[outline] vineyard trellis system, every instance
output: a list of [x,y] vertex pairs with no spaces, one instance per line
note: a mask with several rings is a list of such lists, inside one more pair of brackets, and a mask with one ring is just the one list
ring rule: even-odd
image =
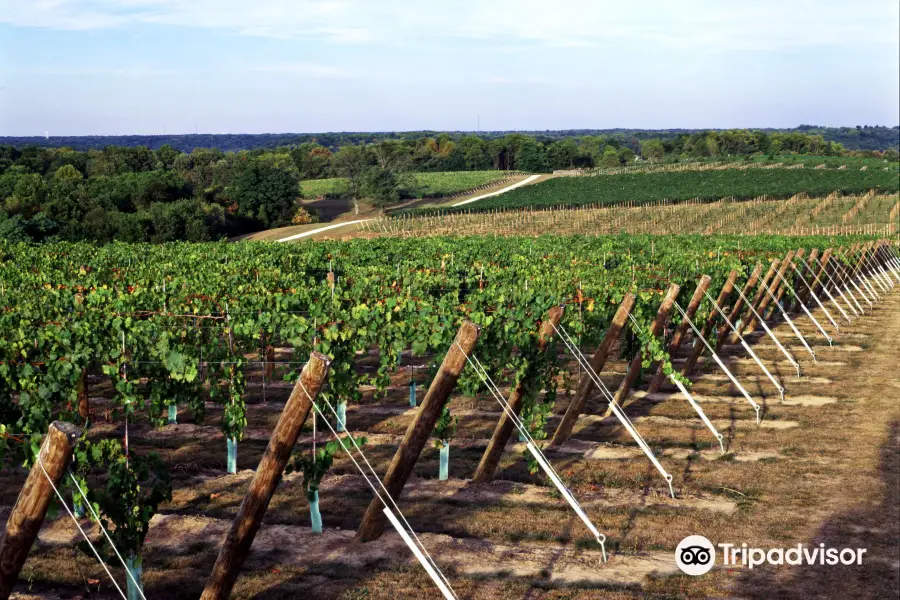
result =
[[[399,496],[453,389],[472,396],[484,385],[497,397],[496,381],[515,381],[501,418],[476,474],[475,481],[489,481],[514,425],[524,437],[534,472],[543,470],[580,517],[580,507],[537,444],[549,436],[544,427],[559,385],[558,353],[546,350],[560,340],[584,370],[575,395],[549,446],[564,445],[588,395],[596,388],[671,486],[672,480],[624,413],[642,372],[651,374],[651,394],[668,377],[722,444],[722,439],[689,393],[689,376],[704,348],[754,405],[758,406],[715,353],[728,336],[737,340],[779,313],[789,322],[788,306],[799,307],[829,342],[833,339],[811,313],[810,297],[838,335],[840,330],[821,299],[825,296],[849,320],[900,284],[900,265],[895,242],[867,238],[698,236],[545,237],[537,238],[441,238],[275,246],[222,244],[153,246],[60,244],[39,246],[0,244],[0,333],[0,456],[33,469],[0,542],[0,599],[10,592],[50,502],[49,488],[74,489],[63,476],[71,459],[70,478],[107,538],[95,555],[104,562],[127,561],[128,587],[140,593],[140,552],[154,511],[172,495],[166,466],[152,455],[134,454],[128,448],[128,422],[139,417],[163,428],[169,421],[169,405],[186,405],[199,423],[209,402],[223,406],[220,428],[226,439],[240,442],[247,424],[244,395],[253,365],[261,366],[263,382],[275,378],[270,364],[305,364],[302,374],[288,367],[282,375],[295,385],[204,593],[204,598],[226,598],[309,413],[320,413],[317,396],[322,387],[338,402],[359,401],[361,383],[383,392],[406,357],[429,355],[429,388],[380,485],[357,533],[362,541],[379,537],[386,518],[395,526],[446,597],[455,597],[448,582],[390,499]],[[114,394],[106,408],[121,425],[122,438],[92,439],[90,387],[107,380]],[[617,342],[624,357],[633,356],[623,383],[613,396],[597,375]],[[673,369],[672,359],[691,332],[695,349],[680,372]],[[355,361],[377,348],[376,372],[357,373]],[[276,346],[290,348],[291,361],[274,361]],[[581,518],[601,545],[603,538],[585,515]],[[581,346],[598,348],[588,361]],[[14,523],[29,523],[21,535]],[[707,289],[720,290],[715,302]]]

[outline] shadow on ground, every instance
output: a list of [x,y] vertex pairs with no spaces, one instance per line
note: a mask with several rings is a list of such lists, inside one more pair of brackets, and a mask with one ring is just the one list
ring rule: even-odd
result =
[[[895,420],[889,429],[889,435],[882,448],[880,470],[884,488],[881,500],[858,498],[860,508],[839,515],[826,523],[815,537],[807,543],[810,548],[822,543],[831,548],[867,548],[862,565],[770,567],[749,571],[738,580],[732,595],[739,598],[766,600],[774,598],[792,600],[833,599],[883,599],[900,597],[900,420]],[[846,490],[849,495],[854,490]]]

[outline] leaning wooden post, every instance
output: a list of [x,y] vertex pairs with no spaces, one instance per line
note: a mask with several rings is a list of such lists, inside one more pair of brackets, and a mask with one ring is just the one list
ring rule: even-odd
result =
[[[749,278],[745,283],[741,291],[744,297],[738,296],[733,306],[727,316],[728,320],[737,327],[741,327],[736,320],[745,308],[744,296],[748,298],[751,291],[758,281],[763,267],[762,263],[757,263]],[[717,351],[731,331],[727,323],[723,323],[717,332],[716,343],[714,347]],[[774,268],[772,268],[767,277],[770,277],[774,272]],[[718,311],[713,311],[712,315],[714,318]],[[760,288],[760,292],[764,292],[764,288]],[[746,310],[750,312],[749,306]],[[719,302],[720,307],[724,306]]]
[[[473,481],[477,483],[486,483],[492,480],[513,430],[514,424],[507,412],[503,411],[497,424],[491,439],[473,477]],[[555,338],[555,328],[559,323],[564,311],[563,306],[556,306],[549,310],[539,330],[537,345],[539,352],[544,352],[549,342]],[[520,414],[526,395],[531,391],[526,388],[525,382],[529,378],[526,376],[511,392],[507,402],[511,411],[517,416]]]
[[53,488],[59,486],[71,457],[75,443],[79,436],[79,429],[74,425],[66,422],[54,421],[49,427],[48,434],[44,439],[36,461],[29,474],[9,517],[4,534],[0,539],[0,599],[5,600],[9,597],[22,567],[44,521],[51,499],[56,498]]
[[[682,375],[686,377],[692,372],[704,350],[705,346],[700,339],[694,339],[692,352],[682,368]],[[736,270],[732,270],[729,275],[716,301],[720,307],[724,305],[733,290],[738,273]],[[713,310],[709,315],[700,332],[700,337],[705,338],[706,336],[715,325],[717,312]]]
[[[778,277],[773,279],[768,285],[768,289],[774,293],[780,287],[785,288],[784,284],[785,273],[790,265],[794,255],[794,251],[789,251],[781,262],[777,271]],[[756,306],[756,313],[762,315],[770,303],[772,296],[766,293],[765,294],[766,286],[761,286],[760,291],[763,294]],[[758,320],[755,314],[751,313],[746,320],[746,325],[737,329],[741,334],[754,331],[758,324]],[[734,332],[730,339],[731,344],[737,343],[739,339],[738,332]]]
[[[781,285],[776,293],[775,302],[780,303],[782,298],[787,291],[788,287],[788,280],[794,279],[795,291],[797,291],[796,280],[793,276],[795,273],[800,279],[804,278],[803,274],[798,272],[791,268],[795,259],[800,259],[805,253],[805,249],[801,248],[790,257],[792,258],[786,260],[787,265],[785,270],[791,269],[791,273],[782,273],[783,277]],[[776,307],[772,306],[772,311],[774,311]],[[766,306],[762,306],[763,310],[765,310]],[[759,313],[764,316],[762,311]]]
[[313,403],[323,385],[329,370],[330,362],[326,356],[317,352],[313,352],[298,379],[273,431],[271,438],[229,532],[201,596],[201,600],[226,600],[230,595],[240,568],[248,553],[275,490],[282,477],[284,469],[307,417],[313,408]]
[[[625,402],[641,371],[643,359],[642,351],[638,351],[631,362],[625,377],[616,392],[613,401],[623,408],[628,405]],[[650,335],[654,337],[661,335],[668,319],[675,300],[680,290],[680,285],[672,283],[669,287],[650,329]],[[612,413],[611,406],[604,413],[603,418],[609,417]]]
[[[624,296],[600,345],[591,358],[590,366],[599,376],[609,356],[613,346],[620,336],[623,328],[634,305],[635,301],[634,295],[629,292]],[[589,373],[585,371],[580,380],[576,393],[555,433],[550,445],[555,446],[562,444],[568,439],[578,418],[582,412],[587,399],[596,387]]]
[[[753,317],[753,311],[751,307],[756,310],[767,295],[766,291],[781,263],[780,259],[773,259],[766,274],[760,282],[757,291],[750,304],[745,310],[741,317],[739,326],[732,318],[732,323],[739,329]],[[736,333],[732,333],[727,324],[723,324],[720,330],[720,336],[723,332],[727,335],[729,343],[737,343],[738,337]],[[723,344],[725,339],[723,336],[717,344],[717,349]],[[749,286],[745,286],[743,292],[745,297],[750,290]]]
[[[383,480],[384,487],[393,498],[398,498],[411,474],[414,466],[420,455],[459,377],[466,365],[466,359],[471,353],[480,334],[480,327],[469,321],[464,321],[428,390],[415,418],[408,428],[390,464]],[[357,538],[364,542],[376,539],[384,532],[385,518],[381,500],[375,497],[369,505],[357,534]]]
[[[674,334],[668,348],[668,353],[670,357],[674,358],[680,348],[684,338],[690,326],[687,320],[689,319],[693,320],[694,316],[700,305],[711,282],[711,278],[707,275],[703,275],[698,284],[685,312],[688,318],[684,319]],[[648,393],[653,393],[658,392],[665,380],[665,374],[661,363],[657,368],[655,375],[648,389]]]
[[[824,273],[824,269],[820,267],[817,272],[815,267],[818,264],[819,250],[815,247],[810,253],[807,262],[808,269],[802,269],[801,273],[808,273],[811,278],[810,286],[814,291],[817,287],[816,278],[821,278]],[[797,290],[799,298],[795,298],[791,306],[793,311],[799,310],[800,302],[807,302],[810,297],[810,290],[804,286],[803,289]],[[823,257],[826,255],[823,252]]]

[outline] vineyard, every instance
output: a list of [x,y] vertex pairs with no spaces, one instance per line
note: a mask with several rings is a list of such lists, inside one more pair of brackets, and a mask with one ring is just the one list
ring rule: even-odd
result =
[[[877,444],[891,409],[875,382],[891,355],[878,328],[895,328],[900,272],[896,246],[871,236],[681,235],[396,238],[276,245],[249,243],[140,245],[0,244],[0,457],[4,464],[0,514],[14,524],[16,497],[46,478],[65,505],[45,526],[22,571],[16,593],[53,597],[59,593],[115,597],[114,580],[133,597],[186,598],[255,597],[412,598],[441,590],[445,597],[522,598],[528,590],[564,588],[551,597],[593,598],[599,588],[624,599],[664,593],[673,584],[691,595],[752,595],[760,583],[723,573],[703,582],[678,580],[670,556],[676,541],[699,530],[723,540],[736,532],[757,543],[811,538],[818,522],[793,513],[813,494],[831,494],[834,512],[853,499],[834,491],[853,482],[877,502],[880,487],[861,477],[872,458],[835,450],[847,427],[869,426]],[[895,208],[896,196],[865,195],[793,201],[784,219],[815,212],[808,222],[852,213],[848,227]],[[78,425],[60,445],[74,448],[69,470],[49,468],[49,445],[57,420]],[[421,534],[421,571],[400,535],[380,535],[392,525]],[[0,541],[0,598],[16,578],[8,579],[10,538]],[[355,449],[384,484],[390,504],[350,454]],[[854,369],[874,376],[864,390],[852,385]],[[874,537],[869,546],[887,553],[897,542]],[[862,392],[881,398],[858,410]],[[80,522],[94,545],[84,543],[72,521]],[[714,225],[697,217],[697,230]]]
[[541,235],[546,233],[591,235],[632,233],[661,235],[690,233],[755,235],[765,233],[789,235],[848,234],[892,235],[900,231],[900,196],[870,193],[846,196],[835,193],[820,198],[809,198],[804,193],[785,200],[775,200],[765,197],[742,201],[730,197],[712,201],[690,200],[677,203],[662,202],[634,205],[628,202],[614,206],[586,205],[580,207],[499,209],[488,212],[444,212],[428,215],[409,213],[394,217],[386,216],[360,224],[357,235],[368,237],[383,236],[427,237],[431,236],[473,234],[508,235]]
[[774,168],[711,168],[703,170],[633,172],[575,177],[555,177],[535,185],[527,186],[466,206],[465,210],[484,211],[513,208],[592,205],[604,206],[625,203],[642,204],[666,201],[675,202],[697,199],[714,200],[729,197],[740,200],[764,196],[774,199],[783,199],[802,193],[816,197],[823,197],[834,192],[845,195],[860,194],[873,190],[880,193],[896,193],[900,187],[900,178],[895,164],[873,168],[807,168],[800,162],[796,167]]

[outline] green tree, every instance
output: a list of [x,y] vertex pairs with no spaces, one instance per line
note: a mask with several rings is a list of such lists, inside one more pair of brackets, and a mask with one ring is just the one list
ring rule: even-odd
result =
[[528,136],[519,147],[515,155],[515,160],[516,168],[522,170],[534,173],[546,172],[549,170],[546,156],[543,145],[532,138]]
[[30,173],[18,178],[12,195],[6,199],[4,206],[7,213],[11,215],[19,214],[25,218],[29,218],[40,211],[46,197],[46,186],[42,177],[38,174]]
[[655,139],[642,141],[640,148],[642,157],[646,160],[655,161],[660,161],[664,158],[665,150],[662,141]]
[[624,146],[619,149],[618,154],[620,164],[625,165],[629,164],[635,161],[636,155],[634,151],[630,147]]
[[578,146],[574,140],[568,138],[566,139],[553,142],[547,146],[546,153],[548,166],[550,170],[554,170],[569,169],[573,167],[579,152]]
[[391,170],[378,167],[370,167],[366,170],[363,180],[363,191],[366,196],[371,198],[375,206],[382,208],[396,202],[400,199],[400,179],[397,172]]
[[609,144],[605,149],[599,162],[599,165],[606,168],[612,168],[619,167],[620,165],[619,155],[616,149]]
[[82,174],[73,165],[66,165],[58,168],[50,183],[47,200],[42,210],[60,226],[60,234],[63,239],[75,241],[81,238],[81,222],[85,214],[91,207],[87,196]]
[[335,175],[346,178],[348,183],[348,194],[354,204],[354,213],[359,215],[359,201],[364,195],[367,171],[373,161],[371,156],[362,146],[348,145],[340,148],[332,157],[331,165]]
[[171,170],[175,164],[176,161],[182,153],[172,147],[168,144],[164,144],[155,151],[156,158],[158,162],[158,167],[165,170]]
[[224,193],[235,202],[237,214],[255,221],[267,228],[276,227],[288,219],[300,197],[299,182],[299,175],[296,165],[288,154],[265,154],[258,157],[243,156],[239,162],[238,173],[229,189]]
[[306,142],[290,150],[290,154],[296,165],[301,180],[314,179],[318,179],[326,177],[329,171],[332,152],[320,144],[313,142]]

